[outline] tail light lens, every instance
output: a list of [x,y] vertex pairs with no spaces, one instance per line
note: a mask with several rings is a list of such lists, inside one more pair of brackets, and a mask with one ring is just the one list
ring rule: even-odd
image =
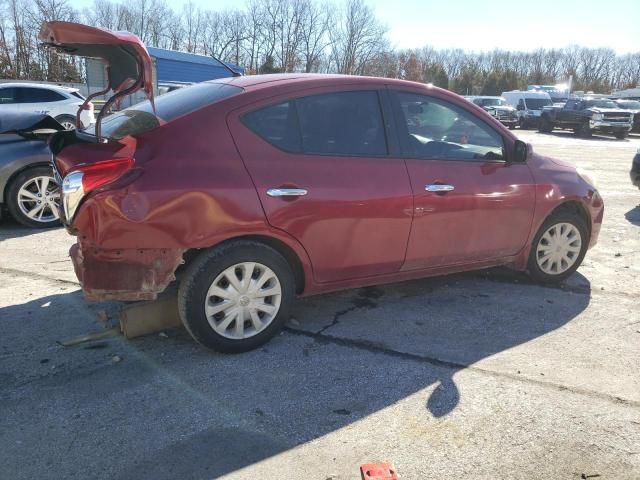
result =
[[71,222],[82,199],[90,192],[115,181],[122,176],[133,167],[135,161],[131,158],[123,158],[102,161],[87,165],[82,166],[65,176],[62,183],[63,205],[65,216],[68,222]]

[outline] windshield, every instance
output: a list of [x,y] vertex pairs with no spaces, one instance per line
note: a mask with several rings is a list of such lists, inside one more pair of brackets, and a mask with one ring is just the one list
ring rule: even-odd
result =
[[613,102],[614,101],[602,99],[604,100],[591,100],[585,101],[585,108],[604,108],[613,109],[620,108]]
[[623,101],[616,103],[619,108],[627,109],[640,110],[640,101]]
[[[117,140],[129,135],[133,135],[153,129],[165,123],[203,107],[237,94],[241,92],[241,88],[222,83],[203,82],[195,85],[175,90],[156,98],[155,103],[156,111],[155,114],[149,100],[137,104],[106,117],[102,121],[101,136]],[[83,131],[95,136],[95,124]]]
[[528,109],[537,110],[541,109],[545,106],[549,106],[553,104],[552,103],[551,99],[543,98],[526,98],[525,101]]
[[478,99],[478,102],[479,100],[481,106],[508,106],[507,101],[501,98],[484,98],[482,99]]

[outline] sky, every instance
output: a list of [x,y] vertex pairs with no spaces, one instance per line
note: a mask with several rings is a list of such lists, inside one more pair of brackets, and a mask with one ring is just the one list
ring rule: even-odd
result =
[[[388,37],[395,48],[416,48],[428,44],[438,48],[460,48],[471,51],[493,50],[497,48],[529,51],[538,48],[557,48],[575,44],[588,47],[611,47],[618,53],[640,52],[640,0],[618,0],[606,2],[590,0],[487,0],[483,1],[459,0],[365,0],[374,10],[378,19],[389,28]],[[243,0],[192,0],[201,8],[215,10],[243,6]],[[69,0],[77,8],[89,7],[94,0]],[[170,0],[169,5],[178,10],[187,0]],[[337,5],[344,0],[332,0]]]

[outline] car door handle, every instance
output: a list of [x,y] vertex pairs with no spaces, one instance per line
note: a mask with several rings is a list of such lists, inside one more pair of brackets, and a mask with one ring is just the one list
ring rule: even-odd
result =
[[446,184],[430,184],[425,186],[425,190],[429,192],[447,192],[452,191],[456,188],[452,185]]
[[267,195],[273,197],[300,196],[304,196],[309,192],[305,189],[299,188],[271,188],[267,190]]

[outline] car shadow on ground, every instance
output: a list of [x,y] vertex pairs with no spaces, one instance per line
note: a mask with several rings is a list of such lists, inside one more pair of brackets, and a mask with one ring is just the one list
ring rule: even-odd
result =
[[625,217],[627,221],[628,221],[632,224],[638,226],[640,226],[640,205],[638,205],[625,213]]
[[58,228],[63,228],[59,226],[48,228],[34,228],[26,227],[17,222],[7,215],[3,215],[0,219],[0,242],[10,239],[23,237],[52,230]]
[[[0,398],[10,414],[0,420],[5,445],[27,445],[32,454],[8,451],[9,463],[4,466],[14,479],[52,475],[62,479],[73,475],[96,478],[177,479],[216,478],[289,450],[360,421],[415,394],[424,395],[414,415],[418,425],[448,415],[457,408],[462,398],[454,375],[477,362],[550,333],[566,325],[586,308],[590,299],[590,283],[578,273],[578,291],[527,285],[526,277],[498,269],[480,273],[433,278],[300,299],[293,312],[295,319],[284,333],[262,348],[242,355],[220,355],[201,349],[181,330],[130,341],[120,338],[64,349],[55,342],[101,325],[90,316],[101,308],[99,304],[86,313],[73,314],[87,308],[79,291],[48,296],[0,309],[3,338],[0,344],[0,375],[4,385]],[[36,364],[46,355],[46,371],[41,376],[26,372],[25,362],[14,363],[9,360],[30,351],[45,352],[24,358]],[[61,462],[49,444],[71,441]],[[385,425],[375,425],[370,435],[384,435]],[[115,354],[124,360],[112,363]],[[20,429],[10,429],[11,421]]]

